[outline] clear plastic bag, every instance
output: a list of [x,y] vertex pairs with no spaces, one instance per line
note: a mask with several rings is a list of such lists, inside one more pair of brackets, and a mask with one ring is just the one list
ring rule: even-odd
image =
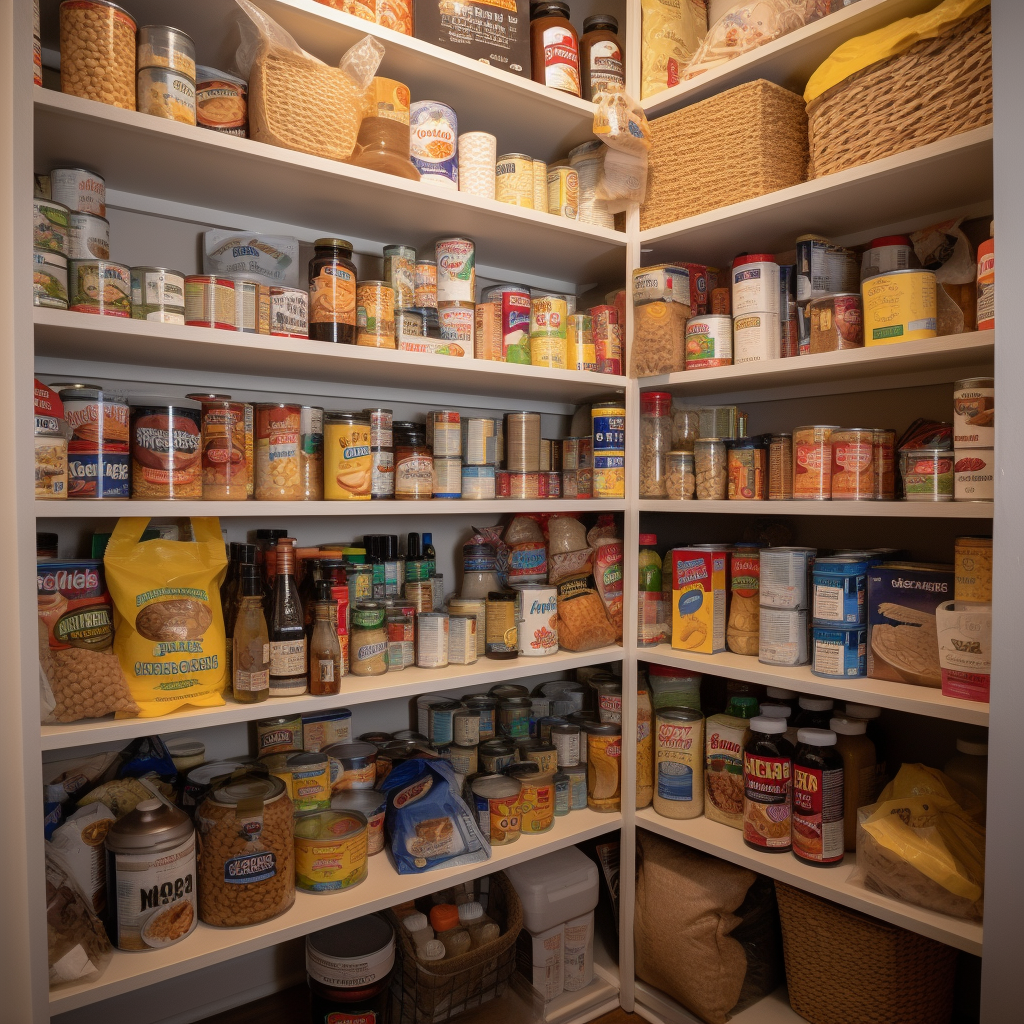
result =
[[50,987],[84,979],[95,982],[110,961],[113,951],[105,930],[92,908],[91,899],[84,894],[62,852],[47,842],[45,850],[45,873],[49,980]]
[[605,143],[601,169],[595,190],[595,197],[605,202],[608,210],[613,213],[624,211],[629,203],[641,203],[645,200],[648,169],[648,157],[651,141],[650,129],[643,108],[625,93],[621,85],[613,84],[597,98],[593,126],[594,134]]

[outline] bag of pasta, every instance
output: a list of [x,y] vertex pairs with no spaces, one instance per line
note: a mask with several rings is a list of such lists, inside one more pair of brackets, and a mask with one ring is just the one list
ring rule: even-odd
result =
[[705,0],[641,0],[642,31],[641,95],[644,99],[679,84],[682,73],[707,32],[707,13]]
[[222,693],[228,678],[225,662],[226,639],[218,587],[228,565],[218,518],[192,518],[193,541],[140,540],[149,518],[120,518],[109,541],[104,558],[108,587],[114,602],[115,650],[141,717],[159,717],[185,707],[208,707],[224,704]]

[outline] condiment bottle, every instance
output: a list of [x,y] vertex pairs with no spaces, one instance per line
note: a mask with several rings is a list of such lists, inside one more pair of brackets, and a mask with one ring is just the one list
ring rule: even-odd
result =
[[784,705],[761,704],[759,714],[765,717],[777,718],[785,721],[787,725],[787,729],[785,735],[787,740],[795,746],[797,739],[797,729],[789,723],[792,713],[792,709]]
[[294,551],[292,538],[281,538],[276,545],[276,571],[271,612],[268,624],[270,647],[270,691],[272,696],[293,696],[308,692],[308,678],[306,657],[307,645],[301,600],[294,574]]
[[836,749],[837,734],[828,729],[800,728],[798,732],[798,745],[793,762],[792,846],[794,854],[810,863],[830,864],[840,862],[844,856],[844,777],[843,758]]
[[310,339],[337,343],[354,344],[356,332],[356,267],[352,260],[353,247],[351,242],[337,238],[320,238],[314,242],[314,255],[309,264],[308,335]]
[[867,721],[867,736],[874,744],[876,752],[877,766],[876,792],[880,792],[885,785],[888,778],[887,753],[887,744],[881,728],[881,709],[870,705],[855,703],[847,701],[845,705],[845,716]]
[[759,716],[750,720],[751,735],[744,750],[744,840],[750,847],[767,852],[785,852],[791,849],[792,773],[793,746],[785,738],[786,724],[784,720]]
[[482,905],[475,900],[458,906],[459,919],[462,925],[468,932],[472,941],[472,948],[478,948],[500,937],[500,926],[484,912]]
[[430,909],[430,921],[435,930],[438,940],[443,944],[445,952],[445,959],[450,959],[469,951],[472,945],[472,941],[468,932],[461,926],[458,907],[451,904],[440,904]]
[[569,19],[569,6],[561,0],[544,0],[532,8],[530,30],[532,79],[541,84],[570,93],[579,97],[581,92],[578,36]]
[[867,722],[847,717],[833,717],[830,721],[830,729],[837,737],[836,750],[842,758],[844,773],[844,846],[847,851],[854,851],[856,847],[857,812],[859,808],[873,804],[877,795],[877,770],[875,746],[866,734]]
[[332,695],[340,692],[343,669],[341,662],[341,651],[336,624],[332,620],[331,582],[321,579],[317,584],[317,598],[314,627],[310,641],[310,693],[316,695]]
[[[949,777],[979,798],[984,805],[987,798],[988,742],[973,741],[959,736],[956,741],[957,754],[946,763],[943,770]],[[985,821],[984,815],[981,820],[982,825]]]
[[594,100],[613,83],[625,86],[623,55],[617,35],[618,25],[616,18],[605,13],[585,18],[583,25],[584,34],[580,43],[580,56],[583,99]]
[[402,924],[416,946],[420,947],[434,939],[434,931],[430,926],[426,915],[418,911],[408,915],[402,919]]
[[805,728],[826,729],[832,714],[834,703],[833,699],[816,697],[800,696],[798,702],[799,710],[793,724],[798,729]]
[[241,592],[241,603],[237,607],[232,637],[232,694],[235,700],[244,703],[262,702],[270,696],[269,684],[270,654],[268,630],[263,607],[263,590],[258,567],[252,563],[238,566],[238,581]]

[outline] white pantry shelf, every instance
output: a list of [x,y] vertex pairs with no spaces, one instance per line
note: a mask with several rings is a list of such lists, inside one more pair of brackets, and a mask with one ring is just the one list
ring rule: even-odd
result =
[[825,501],[798,500],[778,501],[714,500],[687,500],[681,501],[654,499],[639,500],[640,512],[656,512],[702,514],[708,513],[750,515],[784,515],[838,517],[971,519],[992,520],[994,512],[994,504],[989,502]]
[[657,117],[747,82],[759,79],[766,79],[802,94],[807,81],[820,64],[840,45],[849,39],[875,30],[901,18],[914,16],[934,7],[937,0],[859,0],[848,7],[769,42],[695,78],[646,98],[641,102],[648,117]]
[[541,658],[521,657],[511,661],[498,661],[482,658],[470,665],[451,665],[441,669],[410,668],[376,677],[343,676],[341,694],[329,696],[304,695],[269,699],[255,704],[238,703],[228,695],[223,706],[186,709],[160,718],[90,719],[62,725],[42,725],[40,729],[42,750],[62,750],[104,742],[127,740],[155,734],[164,735],[291,714],[311,714],[354,705],[473,687],[488,688],[497,683],[507,682],[622,660],[623,649],[615,645],[582,653],[560,650],[556,654]]
[[682,259],[726,268],[738,252],[779,253],[794,249],[797,236],[814,231],[833,238],[911,222],[921,217],[990,200],[993,194],[992,125],[987,125],[923,146],[701,214],[641,231],[640,244],[645,266]]
[[332,926],[504,868],[618,829],[623,821],[620,813],[601,813],[586,808],[556,819],[551,832],[538,836],[525,836],[511,845],[494,847],[488,860],[467,866],[400,875],[393,866],[386,852],[370,858],[368,879],[345,893],[316,895],[299,892],[291,909],[275,918],[249,927],[217,928],[200,924],[189,937],[167,948],[136,953],[118,951],[97,982],[78,982],[50,990],[49,1010],[52,1016],[170,979]]
[[[703,1024],[702,1019],[694,1015],[665,993],[637,977],[635,985],[636,1014],[654,1024]],[[787,990],[784,985],[739,1013],[730,1017],[730,1024],[805,1024],[805,1018],[801,1017],[790,1007]]]
[[[232,136],[35,87],[34,166],[41,172],[56,166],[88,166],[105,176],[107,189],[235,214],[241,227],[248,217],[265,218],[270,210],[277,221],[307,228],[311,236],[336,235],[423,247],[444,236],[465,236],[475,241],[477,264],[562,280],[618,283],[623,277],[626,234],[535,211]],[[154,240],[153,260],[158,263],[159,243]]]
[[457,358],[298,339],[48,309],[34,308],[36,356],[167,368],[206,373],[222,373],[341,384],[380,386],[390,393],[397,389],[505,397],[511,401],[555,401],[579,404],[625,390],[627,377],[582,371],[558,370],[472,358]]
[[978,956],[982,953],[982,923],[954,917],[883,896],[851,880],[856,867],[856,856],[848,852],[841,863],[834,865],[821,865],[805,862],[791,853],[764,853],[746,845],[741,830],[701,817],[683,820],[664,818],[650,807],[636,811],[636,823],[641,827],[824,898]]
[[739,655],[729,652],[712,655],[692,654],[663,644],[655,648],[637,649],[636,656],[639,661],[764,685],[781,687],[804,693],[867,704],[925,716],[987,727],[989,723],[989,703],[945,697],[940,689],[865,677],[833,679],[814,676],[809,666],[776,666],[761,663],[756,657]]
[[892,386],[897,375],[913,375],[916,379],[943,371],[965,372],[967,368],[991,364],[994,359],[994,330],[982,330],[934,338],[774,360],[764,363],[747,363],[640,378],[641,390],[665,390],[676,396],[696,399],[711,395],[740,392],[751,393],[784,388],[801,388],[803,393],[822,395],[851,390],[885,389]]

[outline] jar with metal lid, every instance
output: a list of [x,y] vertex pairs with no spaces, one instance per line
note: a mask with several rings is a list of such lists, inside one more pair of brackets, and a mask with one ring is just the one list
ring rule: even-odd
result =
[[767,474],[767,447],[762,437],[745,437],[732,440],[727,443],[728,500],[764,500],[766,496]]
[[423,437],[419,435],[410,443],[396,444],[395,459],[395,488],[394,497],[398,500],[430,500],[433,492],[433,456]]
[[337,343],[354,344],[356,339],[356,268],[352,258],[353,247],[351,242],[337,238],[320,238],[314,242],[314,255],[309,264],[309,303],[308,314],[310,339]]
[[570,7],[561,0],[547,0],[534,6],[530,14],[530,38],[532,58],[532,77],[535,82],[569,93],[577,97],[581,96],[579,45],[577,33],[569,19]]
[[640,427],[640,498],[664,498],[669,496],[667,492],[667,457],[671,448],[672,432],[672,396],[667,392],[646,392],[641,394]]
[[249,925],[273,917],[289,908],[295,900],[294,875],[293,806],[284,782],[280,778],[268,775],[265,769],[243,769],[216,783],[196,811],[196,824],[201,836],[201,856],[198,864],[200,916],[205,924],[217,926]]
[[727,446],[725,438],[698,438],[694,443],[695,491],[697,500],[724,500],[728,498]]
[[502,736],[513,740],[529,738],[530,722],[532,703],[529,697],[509,697],[502,700],[498,708],[498,722],[499,730]]
[[793,496],[793,436],[788,433],[771,434],[768,450],[768,500],[791,500]]
[[111,825],[104,840],[106,855],[107,916],[106,925],[112,943],[122,950],[141,950],[163,948],[181,940],[193,931],[198,921],[195,829],[187,814],[159,799],[142,800],[134,809]]
[[603,812],[619,812],[621,805],[621,748],[622,732],[621,723],[587,721],[583,725],[587,743],[587,802],[589,808]]
[[388,669],[388,635],[385,623],[385,606],[379,601],[365,601],[354,605],[351,614],[350,664],[351,674],[359,676],[374,676],[387,674]]
[[136,69],[161,68],[176,72],[187,78],[194,84],[196,79],[195,45],[191,37],[179,29],[164,25],[145,25],[138,28],[137,45]]
[[665,496],[671,500],[689,500],[694,498],[695,485],[694,452],[681,450],[668,452],[665,459],[666,466],[665,479]]
[[136,22],[124,9],[105,0],[65,0],[60,6],[60,50],[61,92],[105,103],[127,110],[136,110]]
[[623,53],[618,37],[618,20],[609,14],[599,14],[586,18],[583,23],[584,34],[580,42],[581,82],[584,100],[594,100],[614,84],[625,86]]

